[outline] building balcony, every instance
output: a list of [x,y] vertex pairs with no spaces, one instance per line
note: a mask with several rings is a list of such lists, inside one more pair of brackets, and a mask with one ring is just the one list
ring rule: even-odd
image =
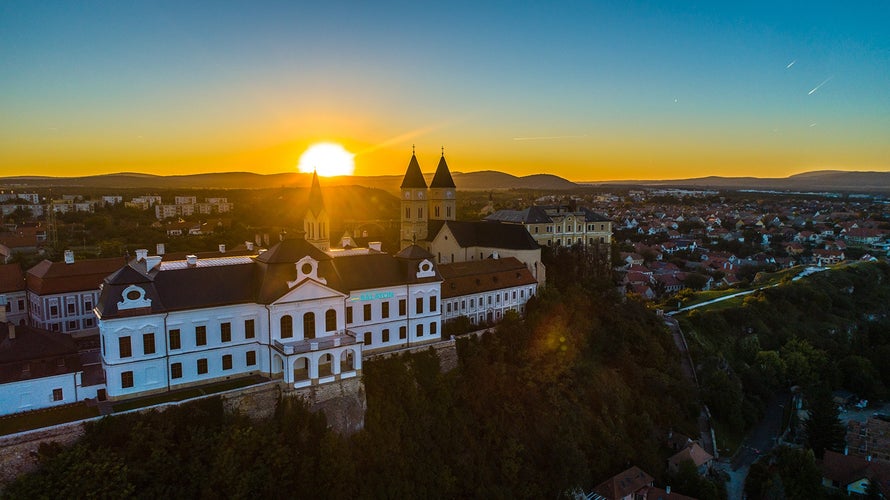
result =
[[285,355],[290,355],[317,351],[321,351],[337,347],[354,344],[356,343],[356,334],[348,330],[343,330],[333,335],[330,335],[313,339],[306,339],[291,341],[284,341],[274,340],[272,343],[274,348]]

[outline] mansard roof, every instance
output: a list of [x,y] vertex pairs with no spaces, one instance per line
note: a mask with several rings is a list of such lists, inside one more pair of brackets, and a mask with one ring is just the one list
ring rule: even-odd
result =
[[455,185],[443,154],[440,159],[434,176],[430,185],[430,188],[455,188]]
[[[419,261],[433,257],[421,249],[410,253],[409,257],[397,257],[382,253],[371,253],[333,258],[303,240],[297,239],[286,239],[254,259],[239,257],[209,259],[191,266],[176,262],[167,263],[146,272],[144,262],[135,260],[106,278],[97,306],[100,317],[104,319],[247,303],[270,304],[291,290],[290,284],[299,277],[295,263],[308,256],[318,262],[318,276],[327,281],[327,286],[347,294],[352,291],[403,284],[441,281],[439,274],[422,278],[417,277]],[[152,302],[148,309],[118,309],[125,290],[134,284],[145,291],[144,298]]]
[[426,189],[427,185],[415,155],[413,153],[412,156],[400,187],[401,189],[412,188]]
[[538,250],[540,247],[524,226],[490,221],[445,221],[443,227],[447,226],[461,247],[482,247],[499,248],[511,250]]
[[322,261],[331,259],[331,257],[308,242],[303,238],[286,238],[258,256],[256,261],[271,264],[279,264],[283,263],[292,264],[304,257],[309,256],[318,261]]

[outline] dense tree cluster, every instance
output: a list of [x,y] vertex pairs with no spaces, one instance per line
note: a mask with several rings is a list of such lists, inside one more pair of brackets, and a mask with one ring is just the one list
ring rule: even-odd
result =
[[890,290],[890,266],[884,263],[854,265],[814,275],[802,280],[763,290],[745,297],[739,306],[718,308],[703,312],[694,311],[681,320],[695,358],[699,363],[704,398],[717,418],[741,428],[757,421],[765,404],[777,390],[797,386],[802,387],[809,398],[815,402],[817,389],[831,390],[844,388],[866,399],[878,399],[886,396],[890,381]]
[[347,439],[327,429],[323,415],[309,413],[299,400],[283,399],[273,418],[257,421],[225,413],[218,398],[161,412],[107,418],[88,426],[86,437],[72,448],[44,447],[39,471],[21,478],[7,489],[6,496],[27,498],[103,496],[170,497],[291,497],[295,496],[399,498],[528,497],[559,497],[577,487],[589,488],[633,463],[658,476],[664,471],[663,435],[671,428],[694,434],[697,411],[692,387],[681,377],[676,349],[657,318],[636,302],[620,303],[575,287],[562,291],[549,290],[530,305],[526,322],[509,316],[495,332],[458,341],[459,368],[443,374],[433,351],[366,363],[364,373],[367,401],[365,429]]

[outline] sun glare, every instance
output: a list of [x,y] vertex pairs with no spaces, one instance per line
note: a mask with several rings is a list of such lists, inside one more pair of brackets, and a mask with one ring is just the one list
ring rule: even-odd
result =
[[329,176],[352,175],[354,171],[354,155],[348,151],[341,145],[333,143],[320,143],[311,146],[301,155],[298,167],[299,171],[303,173],[311,173],[315,171],[321,176]]

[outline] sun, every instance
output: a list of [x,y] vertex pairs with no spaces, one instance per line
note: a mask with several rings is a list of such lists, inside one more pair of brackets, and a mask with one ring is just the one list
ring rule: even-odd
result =
[[342,145],[334,143],[319,143],[311,146],[301,155],[298,167],[299,171],[303,173],[311,173],[315,171],[321,176],[329,176],[352,175],[355,167],[353,159],[354,155],[345,149]]

